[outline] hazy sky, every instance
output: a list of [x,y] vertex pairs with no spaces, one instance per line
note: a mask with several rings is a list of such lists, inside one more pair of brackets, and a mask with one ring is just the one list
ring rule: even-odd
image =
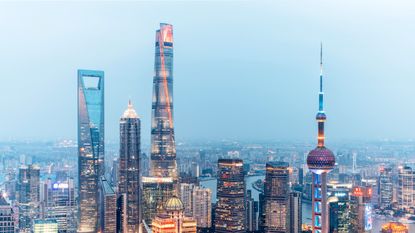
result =
[[229,138],[252,139],[292,139],[311,140],[316,137],[316,124],[314,119],[318,105],[319,45],[323,40],[324,48],[326,109],[328,120],[326,129],[328,140],[393,138],[406,139],[415,137],[415,3],[411,1],[381,1],[377,0],[333,1],[209,1],[87,2],[0,2],[0,139],[16,138],[21,139],[34,138],[39,139],[76,138],[77,126],[77,68],[105,70],[106,137],[115,140],[119,132],[118,121],[130,97],[142,119],[142,136],[148,144],[151,109],[152,84],[154,64],[154,37],[160,21],[174,24],[174,113],[177,139],[214,139]]

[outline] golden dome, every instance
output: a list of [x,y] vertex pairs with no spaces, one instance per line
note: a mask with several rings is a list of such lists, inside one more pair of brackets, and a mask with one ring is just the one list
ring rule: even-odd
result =
[[184,210],[184,207],[182,202],[179,198],[175,197],[171,197],[173,198],[168,199],[165,204],[164,209],[167,211],[177,211]]

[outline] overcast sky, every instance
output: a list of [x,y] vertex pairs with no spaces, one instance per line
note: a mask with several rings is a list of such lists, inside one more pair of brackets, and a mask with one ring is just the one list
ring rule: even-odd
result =
[[0,2],[0,139],[40,139],[77,138],[77,68],[105,70],[105,97],[106,135],[108,139],[118,139],[118,121],[130,97],[142,119],[142,136],[145,144],[149,142],[151,109],[152,84],[154,65],[154,36],[160,22],[172,23],[174,27],[174,114],[177,139],[210,139],[233,138],[245,139],[312,140],[316,137],[315,115],[318,107],[319,47],[322,40],[324,46],[326,111],[328,119],[326,130],[328,140],[357,139],[407,139],[415,137],[415,3],[411,1],[381,1],[377,0],[331,1],[208,1],[88,2]]

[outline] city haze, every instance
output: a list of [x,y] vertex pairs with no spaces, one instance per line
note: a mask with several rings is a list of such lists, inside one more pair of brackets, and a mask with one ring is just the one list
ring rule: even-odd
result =
[[315,117],[318,101],[319,47],[323,41],[325,84],[325,109],[327,113],[327,141],[347,139],[409,139],[414,137],[415,127],[414,88],[415,84],[413,66],[415,47],[413,40],[415,33],[415,4],[408,1],[293,1],[263,1],[191,2],[187,1],[171,2],[67,2],[0,2],[0,65],[1,91],[0,139],[38,139],[77,138],[77,69],[96,69],[105,71],[105,119],[107,139],[116,139],[119,132],[119,118],[125,109],[130,97],[142,121],[143,143],[149,142],[151,109],[152,84],[154,69],[154,36],[160,22],[172,23],[174,28],[174,115],[177,139],[216,139],[227,138],[250,139],[289,139],[312,140],[316,137]]

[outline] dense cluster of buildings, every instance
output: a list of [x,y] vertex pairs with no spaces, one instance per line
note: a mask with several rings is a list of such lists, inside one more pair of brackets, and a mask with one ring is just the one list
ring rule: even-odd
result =
[[[145,232],[164,233],[194,233],[198,232],[237,233],[253,232],[270,233],[298,233],[302,232],[319,233],[363,233],[372,231],[374,210],[387,211],[398,210],[405,214],[415,214],[415,167],[408,164],[401,166],[397,172],[387,165],[380,167],[376,181],[364,179],[356,172],[356,154],[353,155],[353,175],[342,177],[341,167],[337,167],[334,153],[326,147],[324,129],[326,118],[324,110],[323,73],[322,53],[319,98],[319,108],[316,118],[318,126],[317,146],[305,155],[306,166],[295,166],[270,152],[263,164],[250,167],[250,162],[241,160],[239,151],[230,150],[210,167],[204,151],[199,152],[200,161],[192,161],[181,170],[177,163],[173,113],[173,26],[162,23],[156,33],[152,107],[150,157],[144,158],[141,142],[141,120],[130,101],[119,122],[119,153],[112,164],[112,170],[108,170],[104,156],[105,147],[104,92],[104,71],[78,70],[78,170],[75,177],[63,171],[55,172],[45,171],[46,178],[42,178],[41,167],[35,164],[26,164],[19,167],[17,176],[13,172],[9,174],[4,184],[4,195],[0,195],[0,233],[25,232],[45,233],[66,232],[91,233],[95,232],[110,233],[118,232],[127,233]],[[246,182],[251,170],[263,169],[265,178],[252,187],[260,192],[255,198],[252,191]],[[406,226],[396,222],[382,226],[382,232],[408,232]],[[201,184],[200,174],[217,178],[216,191]],[[303,201],[311,204],[310,224],[303,223]],[[217,199],[212,199],[215,191]]]

